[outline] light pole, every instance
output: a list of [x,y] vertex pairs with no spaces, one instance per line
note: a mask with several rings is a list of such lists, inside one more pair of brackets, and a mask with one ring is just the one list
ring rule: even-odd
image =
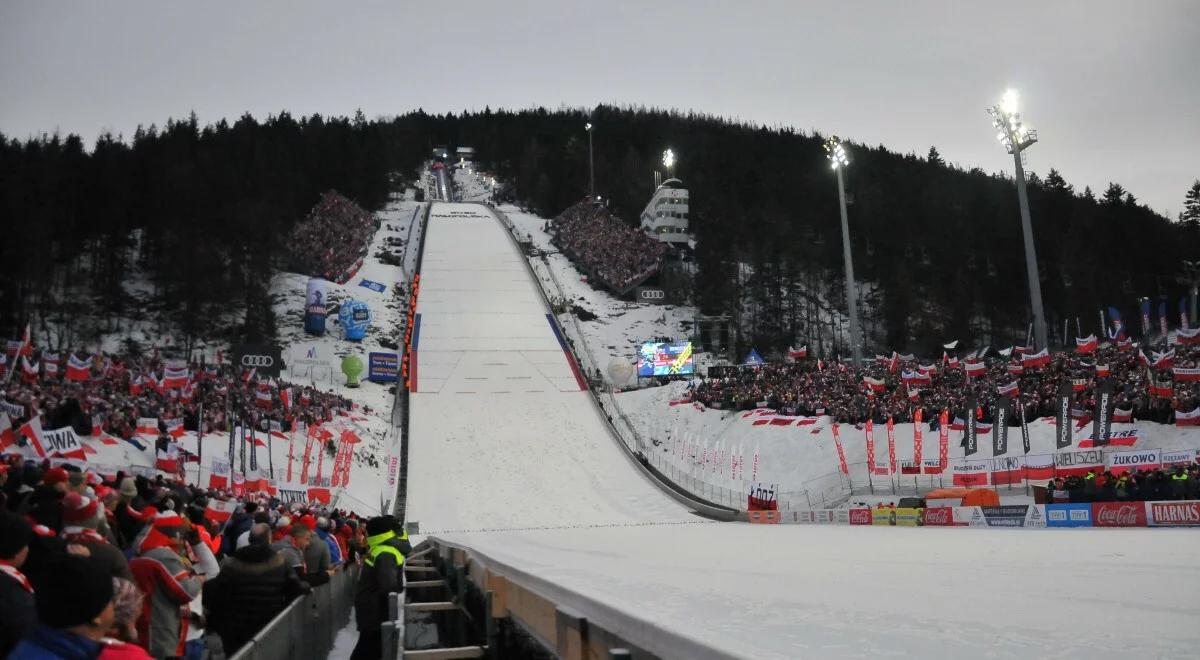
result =
[[667,170],[667,178],[670,179],[673,175],[673,167],[676,161],[675,153],[668,147],[664,152],[662,162]]
[[1190,299],[1189,320],[1190,324],[1195,326],[1197,322],[1197,297],[1200,292],[1200,261],[1189,261],[1185,260],[1183,263],[1186,276],[1183,281],[1189,286]]
[[837,135],[829,137],[824,146],[832,168],[837,173],[838,192],[843,243],[843,250],[846,286],[846,295],[849,314],[849,334],[853,360],[856,368],[862,364],[861,338],[859,327],[856,290],[853,269],[846,203],[842,171],[849,163],[844,147]]
[[997,138],[1014,157],[1015,175],[1024,241],[1028,282],[1034,325],[1034,331],[1038,349],[1048,348],[1047,329],[1044,313],[1032,230],[1021,153],[1038,140],[1037,131],[1028,129],[1022,122],[1018,110],[1018,96],[1016,90],[1010,89],[1005,92],[1000,103],[988,109],[997,132]]
[[594,178],[593,142],[593,124],[589,122],[585,124],[585,130],[588,134],[589,146],[589,197],[595,197]]

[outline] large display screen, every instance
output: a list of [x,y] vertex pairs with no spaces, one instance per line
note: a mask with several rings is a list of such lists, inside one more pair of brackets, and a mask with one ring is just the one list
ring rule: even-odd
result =
[[694,373],[693,351],[691,342],[683,344],[675,344],[656,342],[646,342],[640,347],[637,369],[638,377],[645,377],[680,375],[690,375]]

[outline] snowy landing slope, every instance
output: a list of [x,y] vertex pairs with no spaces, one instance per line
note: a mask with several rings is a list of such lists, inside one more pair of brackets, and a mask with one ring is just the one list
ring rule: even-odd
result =
[[460,530],[534,528],[690,520],[689,513],[645,480],[609,436],[576,375],[520,254],[495,216],[481,205],[435,203],[431,211],[423,257],[415,336],[417,385],[410,396],[410,434],[407,520],[420,522],[424,534]]

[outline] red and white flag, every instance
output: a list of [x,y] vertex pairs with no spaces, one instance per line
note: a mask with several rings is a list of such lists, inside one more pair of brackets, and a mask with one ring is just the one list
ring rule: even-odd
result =
[[191,380],[190,373],[183,361],[172,361],[165,363],[161,386],[166,389],[183,389]]
[[1200,381],[1200,368],[1185,368],[1178,367],[1173,368],[1174,380],[1177,382],[1191,382]]
[[1151,366],[1156,369],[1164,369],[1172,367],[1176,356],[1174,348],[1168,351],[1162,352],[1152,351],[1152,357]]
[[1025,478],[1030,481],[1047,480],[1054,478],[1055,474],[1054,454],[1039,454],[1037,455],[1030,455],[1025,457]]
[[888,456],[889,464],[889,468],[892,474],[897,473],[897,463],[895,442],[894,423],[893,418],[889,417],[887,421]]
[[5,412],[0,411],[0,454],[4,453],[9,447],[15,447],[16,443],[16,435],[11,425],[11,420]]
[[1076,353],[1086,354],[1095,351],[1098,347],[1098,341],[1096,336],[1093,334],[1085,338],[1076,338]]
[[1048,349],[1044,348],[1036,353],[1022,355],[1022,364],[1026,369],[1047,366],[1050,362],[1050,357]]
[[1200,328],[1186,329],[1182,329],[1176,330],[1176,343],[1183,345],[1193,345],[1200,344]]
[[964,367],[967,378],[973,378],[983,376],[986,372],[986,366],[980,362],[971,361],[965,363]]
[[806,344],[805,346],[802,346],[798,349],[789,348],[788,353],[788,357],[793,360],[797,360],[806,358],[808,353]]
[[842,474],[848,475],[848,467],[843,446],[840,439],[838,424],[835,423],[831,426],[839,461],[839,468]]
[[914,456],[913,460],[914,464],[917,468],[918,474],[923,461],[922,430],[923,414],[923,410],[919,408],[915,411],[913,423],[914,435]]
[[951,464],[952,482],[955,486],[983,486],[988,485],[990,468],[990,460],[986,459],[974,460],[960,459]]
[[139,418],[137,421],[136,434],[157,438],[159,434],[159,422],[157,418]]
[[[229,520],[236,508],[238,503],[235,499],[223,500],[211,497],[205,511],[205,516],[219,526]],[[224,489],[224,485],[219,487],[209,486],[212,488],[217,488]],[[227,479],[222,483],[227,483]]]
[[[39,417],[35,415],[18,429],[19,434],[23,436],[28,440],[29,446],[35,454],[37,458],[46,458],[47,454],[45,447],[44,434]],[[1196,412],[1200,413],[1200,409]]]
[[90,374],[93,363],[93,356],[89,356],[85,359],[81,359],[72,353],[69,357],[66,373],[66,379],[73,381],[86,381],[90,379]]
[[175,439],[181,438],[185,433],[182,419],[170,419],[164,421],[167,433],[171,437]]
[[292,389],[289,387],[280,389],[280,398],[284,410],[290,410],[292,405]]
[[1189,412],[1181,411],[1176,411],[1176,426],[1183,427],[1200,426],[1200,407],[1199,407]]
[[869,377],[864,377],[863,381],[872,392],[881,392],[885,390],[886,386],[886,381]]
[[1018,381],[1014,381],[1008,384],[999,386],[996,390],[1000,396],[1017,396],[1020,394]]

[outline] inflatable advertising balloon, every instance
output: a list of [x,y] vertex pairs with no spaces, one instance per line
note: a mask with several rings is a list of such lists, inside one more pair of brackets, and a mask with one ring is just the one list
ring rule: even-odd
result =
[[304,316],[304,328],[307,333],[318,336],[325,335],[327,308],[326,302],[327,290],[327,282],[320,278],[310,278],[307,285],[306,292]]
[[360,341],[364,338],[370,324],[372,316],[369,306],[364,302],[356,300],[351,300],[341,304],[339,312],[339,321],[343,328],[344,338],[353,341]]
[[341,364],[342,370],[346,378],[346,386],[351,387],[359,387],[359,379],[363,370],[363,364],[361,358],[353,354],[351,354],[344,357]]

